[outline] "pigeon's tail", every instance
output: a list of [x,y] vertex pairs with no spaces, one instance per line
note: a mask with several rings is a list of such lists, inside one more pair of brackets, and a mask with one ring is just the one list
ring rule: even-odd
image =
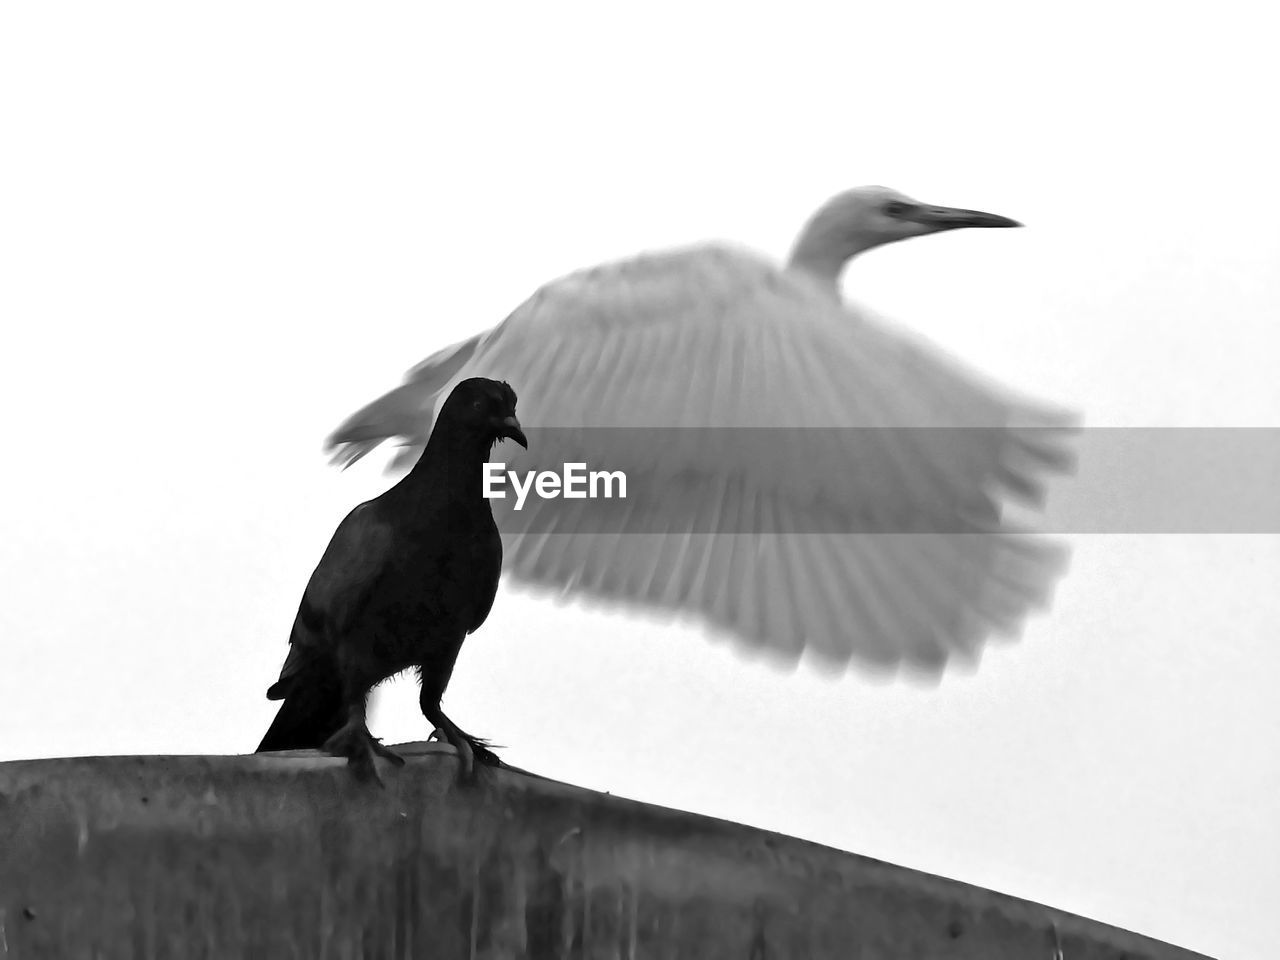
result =
[[276,716],[255,752],[297,749],[318,749],[342,726],[346,719],[339,678],[329,665],[316,662],[294,675],[277,682],[267,692],[268,699],[284,699]]
[[[357,411],[332,432],[325,442],[325,451],[332,453],[331,462],[344,468],[352,465],[384,441],[393,437],[403,437],[412,452],[410,467],[425,444],[431,429],[436,403],[452,380],[472,357],[483,335],[478,335],[437,352],[410,371],[405,383]],[[392,469],[403,467],[406,454],[401,454]]]

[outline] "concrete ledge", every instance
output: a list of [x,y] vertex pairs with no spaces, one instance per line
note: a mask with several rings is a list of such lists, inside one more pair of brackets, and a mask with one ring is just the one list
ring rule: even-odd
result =
[[412,757],[402,770],[384,768],[387,789],[360,787],[338,761],[307,752],[257,756],[162,756],[59,759],[0,763],[0,958],[400,958],[627,958],[771,960],[775,958],[1014,960],[1190,960],[1201,955],[1022,900],[771,833],[609,796],[513,771],[488,771],[479,786],[459,788],[450,748],[420,743],[399,748]]

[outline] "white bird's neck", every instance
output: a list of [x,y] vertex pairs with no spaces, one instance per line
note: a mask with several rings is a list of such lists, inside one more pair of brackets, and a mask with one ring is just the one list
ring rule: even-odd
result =
[[845,219],[824,208],[807,223],[798,237],[787,264],[788,269],[803,272],[838,297],[841,275],[847,263],[854,257],[885,242],[885,237],[851,232]]
[[787,263],[787,269],[803,273],[838,299],[840,295],[840,281],[843,270],[849,258],[834,251],[829,244],[816,243],[805,244],[806,237],[802,236],[793,251]]

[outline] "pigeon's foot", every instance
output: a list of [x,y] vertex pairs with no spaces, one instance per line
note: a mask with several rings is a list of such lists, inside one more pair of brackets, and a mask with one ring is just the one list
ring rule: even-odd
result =
[[366,726],[362,724],[357,726],[345,725],[324,743],[322,750],[330,755],[346,757],[352,774],[359,782],[366,783],[370,781],[377,782],[380,787],[385,785],[376,769],[374,756],[381,756],[397,766],[404,765],[404,759],[371,735]]
[[405,759],[393,750],[383,745],[380,739],[369,736],[370,746],[374,753],[390,762],[395,766],[399,767],[405,765]]
[[500,767],[503,761],[491,750],[492,745],[489,741],[467,734],[446,718],[442,718],[446,721],[435,728],[430,739],[442,740],[451,744],[458,753],[461,767],[460,779],[468,782],[474,779],[477,766]]

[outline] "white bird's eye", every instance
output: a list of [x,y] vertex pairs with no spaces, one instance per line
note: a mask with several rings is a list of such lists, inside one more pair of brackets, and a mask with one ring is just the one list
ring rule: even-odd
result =
[[905,214],[909,205],[901,201],[888,201],[882,208],[884,213],[891,217],[897,218]]

